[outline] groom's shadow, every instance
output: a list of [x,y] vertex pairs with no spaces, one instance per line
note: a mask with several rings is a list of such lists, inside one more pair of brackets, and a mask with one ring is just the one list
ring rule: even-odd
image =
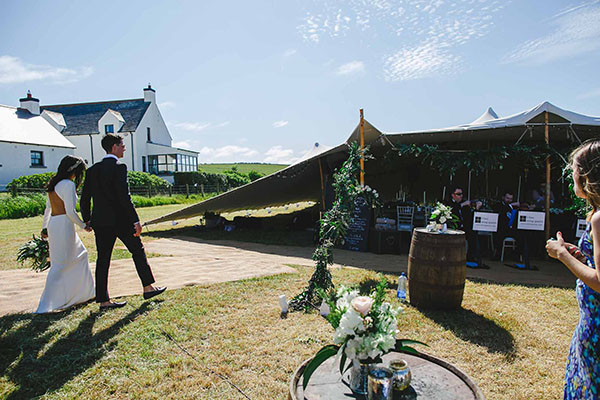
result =
[[[94,364],[114,348],[117,342],[109,340],[121,331],[121,329],[149,310],[151,303],[145,302],[112,325],[93,334],[93,326],[100,312],[91,312],[76,328],[50,345],[49,341],[55,333],[47,331],[53,323],[68,316],[73,309],[60,313],[43,315],[21,314],[7,316],[0,319],[0,349],[0,366],[2,375],[8,378],[18,389],[10,394],[6,399],[34,398],[58,389]],[[24,325],[10,332],[10,327],[16,324]]]

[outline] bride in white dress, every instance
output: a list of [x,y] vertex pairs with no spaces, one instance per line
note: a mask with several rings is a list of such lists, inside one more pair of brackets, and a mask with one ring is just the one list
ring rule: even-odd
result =
[[76,212],[77,195],[76,188],[81,182],[85,168],[85,162],[80,158],[68,155],[62,159],[57,172],[49,182],[46,205],[43,222],[42,236],[46,237],[46,228],[49,242],[50,268],[43,293],[36,313],[44,313],[66,308],[73,305],[85,302],[95,297],[94,284],[88,261],[88,253],[75,230],[75,226],[84,229],[89,230]]

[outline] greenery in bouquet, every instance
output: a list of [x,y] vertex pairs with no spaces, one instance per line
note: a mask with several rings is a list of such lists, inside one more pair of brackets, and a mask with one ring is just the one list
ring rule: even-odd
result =
[[451,207],[438,202],[430,217],[430,221],[432,221],[438,224],[447,224],[450,226],[457,224],[459,220],[457,216],[452,213]]
[[[338,356],[340,374],[344,374],[347,359],[358,360],[363,363],[371,363],[380,362],[382,356],[393,350],[414,354],[418,352],[409,344],[427,344],[409,339],[396,339],[397,329],[397,317],[402,310],[385,301],[387,281],[382,275],[380,281],[374,290],[368,296],[360,295],[358,289],[342,286],[336,291],[331,290],[327,293],[320,291],[320,294],[327,303],[330,310],[327,318],[334,329],[333,344],[324,346],[306,366],[303,373],[304,378],[303,383],[304,388],[308,385],[311,375],[324,361],[333,356]],[[348,368],[353,364],[349,363]]]
[[27,261],[31,262],[31,269],[37,272],[41,272],[49,268],[50,268],[49,253],[49,246],[48,241],[40,237],[33,235],[32,239],[20,247],[18,251],[17,260],[22,264]]

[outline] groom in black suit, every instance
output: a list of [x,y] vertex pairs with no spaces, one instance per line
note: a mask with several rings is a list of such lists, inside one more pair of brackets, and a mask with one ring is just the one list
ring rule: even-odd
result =
[[[87,170],[81,197],[80,204],[83,221],[94,229],[98,256],[96,263],[96,302],[100,303],[100,309],[123,307],[127,302],[111,302],[107,289],[108,271],[113,248],[117,237],[122,241],[131,253],[138,274],[142,282],[144,299],[148,299],[161,293],[167,288],[152,286],[155,281],[146,256],[140,237],[142,229],[137,213],[130,197],[127,176],[127,166],[117,161],[123,157],[125,149],[122,137],[114,134],[106,134],[100,143],[107,154],[103,160],[95,164]],[[90,212],[90,200],[93,200],[93,207]]]

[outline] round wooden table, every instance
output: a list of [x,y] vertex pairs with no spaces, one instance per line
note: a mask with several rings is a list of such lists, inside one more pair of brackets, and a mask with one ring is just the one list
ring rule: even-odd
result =
[[[421,353],[417,356],[403,353],[392,352],[383,357],[384,363],[388,363],[390,359],[399,357],[407,361],[412,374],[411,387],[400,393],[394,393],[394,400],[484,400],[484,396],[470,377],[456,367],[444,361],[429,355]],[[363,395],[355,398],[347,384],[349,371],[344,374],[343,380],[339,373],[339,367],[333,365],[335,357],[332,357],[320,366],[313,374],[305,392],[302,388],[303,371],[310,359],[305,361],[295,372],[290,382],[289,400],[333,400],[364,399]]]

